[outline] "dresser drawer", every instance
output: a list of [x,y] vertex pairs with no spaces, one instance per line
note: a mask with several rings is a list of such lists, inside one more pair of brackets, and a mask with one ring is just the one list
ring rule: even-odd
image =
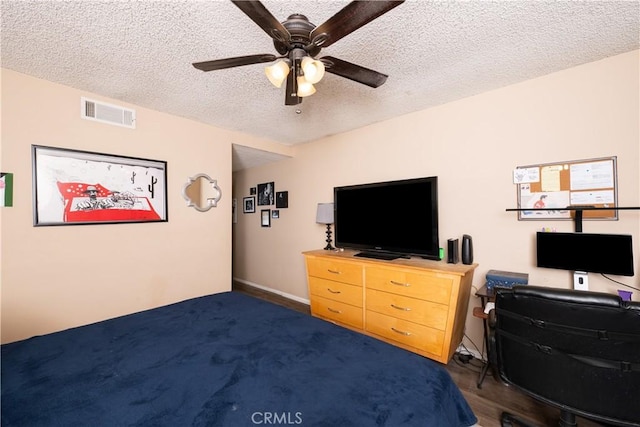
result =
[[309,290],[312,295],[360,307],[363,305],[363,288],[358,286],[343,283],[315,277],[309,277]]
[[393,341],[401,343],[438,356],[442,355],[442,351],[444,340],[444,332],[401,319],[367,310],[365,330],[369,332]]
[[449,304],[452,290],[453,279],[445,275],[441,275],[434,273],[420,273],[409,270],[372,267],[367,266],[365,273],[365,278],[368,289],[374,289],[443,304]]
[[363,310],[362,308],[316,296],[311,299],[311,313],[316,316],[346,324],[359,329],[363,329]]
[[372,289],[366,289],[366,309],[390,316],[402,319],[441,330],[445,330],[447,322],[449,307],[446,305],[390,293],[379,291]]
[[317,258],[307,258],[307,270],[309,276],[317,277],[340,282],[352,284],[353,285],[362,286],[363,282],[363,266],[356,264],[333,259]]

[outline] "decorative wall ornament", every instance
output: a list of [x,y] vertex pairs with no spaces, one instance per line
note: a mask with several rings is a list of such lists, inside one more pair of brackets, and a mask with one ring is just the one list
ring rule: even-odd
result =
[[182,193],[183,197],[187,200],[187,206],[192,207],[201,212],[205,212],[216,206],[222,195],[221,191],[217,184],[217,180],[212,179],[208,175],[200,173],[188,179],[188,182],[184,185]]

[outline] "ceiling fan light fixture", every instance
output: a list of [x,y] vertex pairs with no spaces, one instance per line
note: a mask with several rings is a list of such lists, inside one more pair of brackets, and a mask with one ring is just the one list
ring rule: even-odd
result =
[[276,87],[280,88],[287,77],[290,69],[289,63],[285,60],[280,60],[274,64],[265,68],[265,73],[270,82]]
[[297,92],[297,96],[300,97],[306,97],[311,95],[315,93],[316,91],[315,87],[302,76],[298,76],[300,77],[297,77],[297,85],[298,87]]
[[318,83],[323,77],[325,72],[325,66],[321,61],[313,59],[312,57],[307,56],[302,59],[301,64],[301,68],[303,72],[304,77],[306,81],[312,84]]
[[233,0],[232,3],[236,6],[270,36],[276,50],[281,56],[270,54],[249,55],[192,63],[195,68],[202,71],[211,71],[262,63],[277,63],[265,68],[265,73],[270,82],[276,87],[280,88],[286,80],[285,105],[299,105],[303,97],[311,95],[317,90],[312,86],[322,80],[325,71],[371,87],[376,88],[384,83],[388,76],[379,72],[329,56],[324,56],[318,60],[314,59],[319,56],[322,49],[326,48],[404,2],[402,1],[351,1],[325,22],[317,26],[311,23],[306,16],[298,13],[290,15],[287,19],[281,22],[259,1],[245,1]]

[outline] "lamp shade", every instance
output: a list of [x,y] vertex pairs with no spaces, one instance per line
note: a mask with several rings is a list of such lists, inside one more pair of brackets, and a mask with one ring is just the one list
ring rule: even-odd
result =
[[265,73],[271,83],[275,86],[279,88],[288,76],[289,70],[289,65],[286,61],[282,60],[274,64],[265,68]]
[[308,56],[305,56],[301,62],[301,66],[305,80],[310,83],[314,84],[319,82],[323,78],[325,71],[325,67],[323,63]]
[[297,82],[298,86],[297,95],[299,97],[304,97],[309,96],[315,93],[316,91],[315,87],[312,84],[305,80],[306,79],[302,76],[298,76],[300,77],[297,77]]
[[333,203],[318,203],[317,210],[316,222],[320,224],[333,224],[334,220],[334,207]]

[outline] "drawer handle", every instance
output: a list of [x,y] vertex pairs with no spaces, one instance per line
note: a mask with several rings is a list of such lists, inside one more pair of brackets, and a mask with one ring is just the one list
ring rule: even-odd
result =
[[413,335],[409,332],[407,332],[399,330],[393,327],[391,327],[392,330],[397,333],[406,336],[408,336]]
[[333,270],[329,269],[327,269],[327,271],[333,274],[341,274],[340,271]]
[[339,314],[343,313],[339,310],[336,310],[329,307],[327,307],[328,310],[333,313]]
[[407,287],[412,286],[408,283],[404,283],[398,282],[391,280],[390,279],[390,283],[394,285]]
[[411,308],[406,307],[402,307],[392,304],[389,305],[395,309],[403,311],[411,311]]
[[327,288],[327,290],[331,293],[335,294],[339,294],[342,292],[340,291],[335,291],[330,288]]

